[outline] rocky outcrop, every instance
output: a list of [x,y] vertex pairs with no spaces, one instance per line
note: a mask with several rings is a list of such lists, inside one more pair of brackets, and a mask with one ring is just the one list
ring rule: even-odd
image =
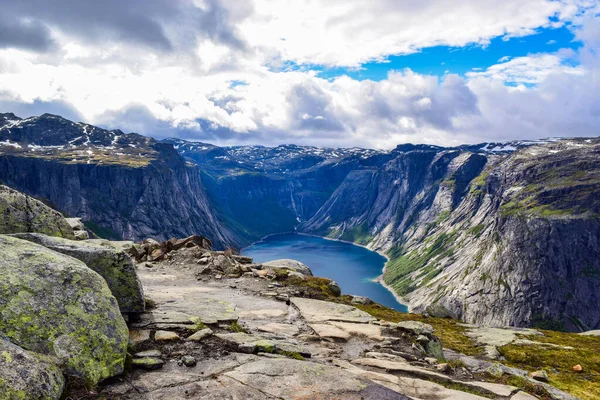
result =
[[63,215],[39,201],[6,186],[0,184],[0,214],[2,214],[0,225],[0,234],[6,234],[24,232],[38,232],[53,236],[63,237],[70,239],[74,238],[73,230]]
[[57,253],[42,246],[12,237],[1,235],[0,241],[0,333],[10,341],[26,350],[56,357],[66,375],[82,378],[92,386],[103,379],[122,373],[125,359],[127,344],[127,327],[120,313],[117,302],[103,278],[77,259]]
[[62,373],[51,358],[35,353],[27,351],[3,339],[0,339],[0,398],[9,400],[14,399],[45,399],[56,400],[60,399],[65,385],[65,381]]
[[83,262],[88,267],[99,274],[106,282],[113,295],[117,299],[121,313],[143,312],[145,307],[143,290],[130,257],[125,251],[114,246],[109,241],[101,240],[82,240],[76,241],[48,236],[34,233],[14,234],[14,236],[43,246],[54,251],[73,257]]
[[296,272],[308,276],[313,276],[312,272],[309,267],[299,261],[287,259],[279,259],[263,263],[263,266],[276,271],[282,271],[284,270]]

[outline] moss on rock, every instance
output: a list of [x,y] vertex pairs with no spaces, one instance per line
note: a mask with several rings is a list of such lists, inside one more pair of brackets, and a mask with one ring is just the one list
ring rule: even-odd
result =
[[27,351],[5,340],[0,339],[0,400],[23,400],[38,399],[42,400],[59,399],[65,386],[64,378],[60,370],[49,357]]
[[82,261],[90,268],[102,276],[106,281],[112,293],[117,299],[121,312],[145,312],[145,304],[142,285],[139,280],[132,261],[128,254],[123,250],[123,246],[118,243],[113,244],[105,240],[83,240],[79,241],[71,240],[32,233],[16,234],[14,236],[43,246],[60,253],[68,255]]
[[0,234],[0,331],[1,335],[27,350],[58,357],[65,374],[85,379],[89,385],[95,385],[98,381],[122,373],[128,341],[128,331],[115,299],[103,278],[80,261],[29,242]]
[[61,213],[47,206],[41,202],[33,198],[8,187],[0,184],[0,233],[5,234],[27,232],[37,232],[52,236],[62,237],[71,239],[75,238],[73,230]]

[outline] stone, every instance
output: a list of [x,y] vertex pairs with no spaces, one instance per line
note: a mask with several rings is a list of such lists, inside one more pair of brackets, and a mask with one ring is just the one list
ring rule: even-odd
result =
[[339,285],[334,281],[333,280],[327,284],[328,289],[329,289],[334,296],[340,296],[341,294],[341,289]]
[[495,378],[501,378],[504,373],[504,371],[500,365],[496,363],[495,363],[491,365],[486,369],[485,368],[485,372]]
[[325,339],[331,339],[337,341],[346,341],[350,339],[351,335],[343,330],[334,326],[327,324],[309,324],[310,328],[313,329],[318,336]]
[[520,388],[513,386],[507,385],[488,382],[470,381],[462,383],[469,386],[479,388],[491,393],[497,396],[503,397],[507,397],[516,392]]
[[430,379],[443,382],[452,382],[453,380],[448,376],[423,368],[411,365],[406,362],[393,361],[378,359],[364,358],[360,358],[352,361],[352,364],[357,365],[379,368],[388,371],[392,371],[414,376],[415,377],[423,379]]
[[373,302],[370,298],[362,296],[359,296],[353,295],[351,302],[352,304],[367,305],[373,304]]
[[269,323],[256,327],[259,331],[268,332],[278,334],[290,335],[290,336],[298,334],[299,329],[296,325],[281,323],[277,323],[273,322]]
[[197,341],[195,342],[201,341],[205,338],[213,334],[213,331],[209,328],[205,328],[198,331],[186,338],[187,341]]
[[129,343],[131,343],[134,347],[140,344],[150,341],[150,335],[151,331],[147,330],[143,330],[131,329],[129,332]]
[[83,223],[81,218],[65,218],[65,220],[70,227],[75,231],[81,231],[85,230],[85,227]]
[[428,337],[424,335],[418,335],[415,341],[423,345],[425,345],[430,341]]
[[600,336],[600,330],[590,330],[592,331],[588,331],[579,333],[579,335],[596,336]]
[[248,334],[240,332],[238,333],[216,334],[215,336],[236,346],[238,351],[246,353],[253,352],[275,353],[279,351],[294,353],[297,353],[303,356],[310,357],[311,353],[301,345],[299,345],[285,341],[286,340],[271,339],[267,336],[255,334]]
[[371,340],[380,341],[386,339],[382,335],[382,329],[380,326],[372,324],[350,323],[344,322],[330,321],[329,324],[334,326],[353,336],[363,337]]
[[155,358],[151,357],[146,357],[144,358],[137,358],[132,360],[132,365],[135,367],[144,369],[149,370],[154,370],[162,368],[165,363],[162,359]]
[[211,241],[207,238],[203,236],[198,235],[194,235],[188,237],[184,239],[175,240],[172,242],[172,250],[175,251],[185,247],[192,247],[197,246],[203,249],[208,250],[212,250],[213,246]]
[[74,231],[74,239],[77,240],[86,240],[90,239],[89,233],[87,231],[83,231],[83,230],[81,231]]
[[197,363],[197,359],[192,356],[186,355],[181,358],[181,362],[187,367],[194,367]]
[[530,374],[531,378],[532,378],[537,381],[544,382],[548,382],[548,376],[546,372],[547,371],[541,370],[537,370],[539,371],[535,371]]
[[514,395],[509,399],[513,400],[538,400],[538,398],[525,392],[520,391]]
[[[161,304],[160,309],[155,309],[140,315],[139,321],[132,324],[133,328],[157,329],[161,330],[168,326],[176,325],[181,326],[189,325],[192,330],[199,321],[207,325],[215,325],[221,323],[229,323],[238,320],[238,314],[236,310],[236,305],[232,302],[205,297],[198,297],[190,301],[186,301],[182,304],[170,303]],[[186,312],[179,311],[184,308]]]
[[7,339],[24,349],[57,357],[65,374],[81,378],[93,385],[102,380],[122,373],[128,344],[128,330],[117,303],[103,278],[80,261],[33,243],[10,236],[0,235],[0,330]]
[[3,339],[0,339],[0,398],[9,400],[14,399],[49,399],[56,400],[60,399],[65,385],[65,380],[59,367],[53,363],[50,357],[27,351]]
[[73,230],[63,215],[35,199],[6,186],[0,184],[0,234],[26,233],[27,232],[38,233],[71,239],[74,239]]
[[253,263],[253,259],[251,257],[239,255],[233,255],[232,258],[236,261],[241,264],[251,264]]
[[575,372],[581,372],[583,371],[583,367],[579,364],[578,364],[574,366],[573,365],[572,370]]
[[124,250],[115,248],[109,241],[77,241],[31,233],[13,235],[16,237],[39,244],[50,249],[75,258],[83,262],[90,268],[102,276],[106,281],[112,293],[117,299],[121,312],[143,312],[145,308],[144,293],[131,258]]
[[135,358],[144,358],[149,357],[160,358],[162,355],[160,351],[155,349],[151,349],[153,350],[149,350],[136,353],[132,356]]
[[275,270],[285,270],[297,272],[302,274],[306,276],[313,276],[312,272],[309,267],[299,261],[287,259],[280,259],[271,261],[262,264],[264,268]]
[[331,321],[366,323],[376,320],[370,314],[351,306],[317,300],[295,297],[290,300],[294,306],[298,308],[300,312],[307,322],[315,323]]
[[445,373],[449,372],[450,368],[450,367],[448,363],[442,363],[435,366],[436,371],[443,373]]
[[362,399],[395,400],[407,400],[408,398],[385,387],[336,367],[299,360],[272,358],[262,358],[257,361],[246,363],[224,374],[249,387],[259,390],[267,395],[275,398],[296,399],[333,399],[356,400]]
[[161,331],[156,331],[154,340],[157,341],[161,342],[168,341],[175,341],[180,340],[180,338],[178,334],[174,332],[168,331]]
[[426,335],[433,334],[434,329],[431,325],[427,324],[417,321],[402,321],[395,324],[395,327],[401,330],[409,332],[416,335]]

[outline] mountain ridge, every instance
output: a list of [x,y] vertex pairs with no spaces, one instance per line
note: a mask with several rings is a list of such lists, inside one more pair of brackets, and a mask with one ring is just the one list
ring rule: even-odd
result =
[[[51,115],[17,121],[14,115],[2,114],[5,122],[0,129],[0,179],[19,190],[50,200],[64,211],[104,225],[128,238],[180,236],[202,234],[213,239],[217,247],[242,247],[268,234],[293,230],[355,242],[386,254],[390,259],[383,277],[387,285],[406,298],[413,311],[452,316],[466,321],[492,325],[549,325],[574,331],[600,328],[600,313],[584,305],[600,290],[599,265],[598,203],[594,195],[600,191],[598,156],[599,138],[552,139],[446,147],[404,144],[391,150],[337,149],[295,145],[223,147],[171,138],[159,141],[139,135],[121,141],[122,131],[97,130]],[[113,196],[115,203],[91,203],[90,192]],[[38,129],[47,146],[27,142]],[[549,251],[540,244],[557,244],[570,243],[568,248]],[[554,284],[564,279],[574,286],[563,290]],[[87,188],[81,182],[98,181],[101,187]],[[130,182],[114,187],[108,182],[113,179]],[[552,254],[561,261],[556,264],[543,253]],[[69,176],[56,183],[57,176]]]

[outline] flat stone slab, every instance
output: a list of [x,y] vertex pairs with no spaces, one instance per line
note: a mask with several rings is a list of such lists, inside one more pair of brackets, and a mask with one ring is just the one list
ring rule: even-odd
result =
[[337,365],[349,372],[385,386],[399,393],[418,399],[457,400],[483,400],[487,398],[459,391],[453,389],[449,389],[439,384],[426,380],[416,378],[412,378],[365,370],[357,367],[344,360],[333,360],[334,365]]
[[309,324],[310,328],[313,329],[318,336],[324,339],[328,339],[346,341],[350,339],[351,335],[345,331],[339,328],[332,325],[326,324]]
[[279,351],[286,352],[297,353],[303,356],[311,357],[311,353],[301,345],[283,340],[272,339],[266,336],[260,335],[241,333],[216,334],[215,336],[230,343],[237,345],[238,349],[243,349],[248,352],[258,352],[275,353]]
[[427,369],[414,366],[405,362],[393,361],[379,359],[361,358],[356,360],[352,361],[353,364],[378,368],[388,371],[395,371],[407,374],[420,378],[437,380],[443,382],[453,382],[453,379],[447,376]]
[[168,304],[162,305],[157,309],[141,315],[139,321],[131,325],[135,328],[152,328],[157,329],[180,328],[178,325],[195,325],[200,321],[205,324],[214,325],[221,323],[233,322],[238,320],[238,315],[235,304],[227,301],[220,300],[209,298],[197,298],[189,311],[184,312],[177,310],[177,306]]
[[283,317],[287,316],[287,311],[282,309],[258,309],[256,310],[245,310],[239,312],[239,317],[243,319],[267,319],[274,318]]
[[368,323],[376,320],[370,314],[351,306],[311,299],[299,298],[295,297],[290,300],[294,306],[298,308],[302,316],[308,323],[317,323],[329,321],[351,322],[360,323]]
[[328,323],[334,326],[351,335],[365,338],[377,341],[381,341],[386,339],[382,334],[382,329],[380,326],[372,324],[362,324],[332,321]]
[[542,333],[534,329],[522,328],[501,328],[480,327],[469,329],[466,333],[466,335],[474,339],[480,344],[500,347],[514,342],[519,339],[517,335],[542,335]]
[[588,331],[579,333],[579,335],[596,336],[600,336],[600,330],[591,330],[593,331]]
[[299,329],[296,325],[290,324],[280,323],[276,323],[272,322],[274,323],[269,323],[262,325],[256,328],[260,331],[278,334],[282,334],[291,336],[295,335],[299,333]]
[[383,386],[335,367],[303,361],[289,359],[265,358],[257,361],[245,364],[224,375],[276,398],[291,399],[333,399],[356,400],[368,399],[389,400],[408,400],[407,397]]

